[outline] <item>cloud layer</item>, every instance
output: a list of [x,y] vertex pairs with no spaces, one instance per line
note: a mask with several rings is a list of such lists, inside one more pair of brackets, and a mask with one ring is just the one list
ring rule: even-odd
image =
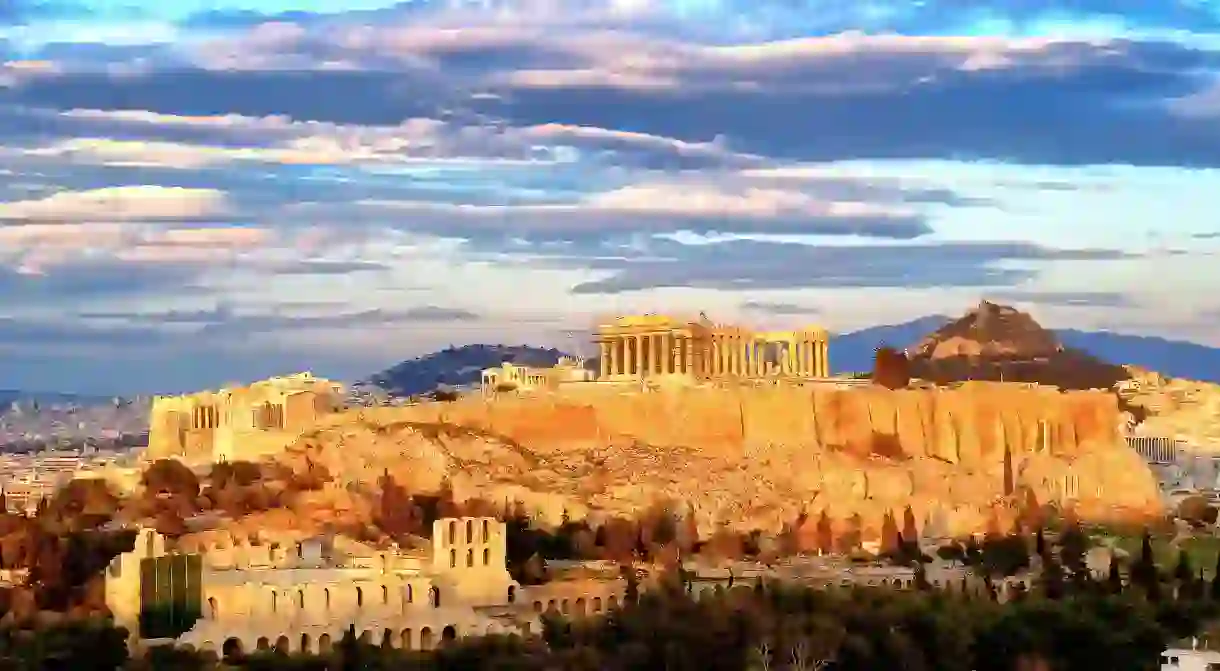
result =
[[481,341],[562,345],[605,312],[700,310],[769,327],[818,321],[834,331],[958,310],[982,296],[1019,303],[1052,325],[1123,329],[1220,344],[1205,315],[1218,311],[1214,195],[1220,192],[1220,11],[1209,3],[1149,2],[1118,15],[1110,3],[969,3],[947,0],[877,6],[831,0],[733,2],[504,0],[497,3],[237,0],[118,10],[113,3],[0,2],[0,267],[0,373],[6,387],[114,392],[184,389],[298,368],[349,379],[439,346]]

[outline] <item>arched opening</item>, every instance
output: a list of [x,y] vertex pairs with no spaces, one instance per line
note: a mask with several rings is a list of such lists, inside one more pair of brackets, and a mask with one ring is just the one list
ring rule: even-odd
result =
[[413,595],[413,585],[407,583],[405,593],[405,599],[407,604],[413,603],[414,600]]
[[532,627],[530,622],[524,622],[522,625],[522,632],[526,635],[530,635]]
[[401,649],[406,650],[412,649],[413,642],[412,637],[412,630],[408,628],[402,630],[400,634],[400,641]]
[[240,640],[236,638],[229,638],[222,644],[222,656],[225,660],[230,661],[242,656],[243,650]]
[[482,540],[486,543],[489,539],[490,533],[490,528],[489,521],[485,519],[482,522]]
[[367,645],[371,644],[372,638],[371,631],[363,630],[358,638],[359,643]]
[[393,631],[387,628],[383,632],[382,638],[380,646],[384,649],[389,649],[393,648]]
[[593,600],[593,612],[598,613],[602,612],[602,601],[601,597],[595,597]]
[[311,654],[311,640],[309,634],[302,634],[300,640],[300,652],[307,654]]
[[608,600],[609,608],[614,609],[619,606],[619,601],[617,596],[610,596]]
[[450,550],[450,562],[451,568],[456,568],[457,562],[457,555],[456,550]]
[[289,639],[286,635],[282,635],[277,638],[274,650],[277,654],[286,656],[291,652]]
[[297,593],[297,607],[302,610],[306,609],[305,608],[305,594],[303,589],[299,589]]
[[490,566],[491,556],[490,549],[486,548],[483,551],[483,566]]
[[474,565],[474,554],[473,549],[467,549],[467,556],[466,561],[467,567],[472,568]]
[[331,604],[331,596],[329,588],[324,588],[324,610],[329,611]]
[[466,535],[466,543],[469,544],[473,542],[473,521],[467,520],[465,525]]
[[546,611],[550,613],[557,613],[557,602],[553,599],[548,601]]
[[271,612],[275,614],[278,610],[278,593],[275,591],[270,591],[270,598]]
[[543,605],[541,601],[535,601],[533,604],[533,610],[537,613],[541,613],[543,609]]
[[318,654],[328,654],[331,650],[332,646],[331,637],[327,634],[322,634],[318,639]]
[[457,631],[455,625],[447,625],[442,631],[442,642],[447,643],[456,640],[457,636]]
[[568,599],[563,599],[560,603],[560,612],[565,615],[568,615],[570,612],[570,607]]
[[578,615],[582,615],[586,614],[586,603],[584,598],[578,598],[575,603],[575,613]]
[[507,602],[511,604],[515,602],[516,594],[516,586],[510,585],[507,590]]
[[449,523],[448,536],[448,543],[451,545],[456,542],[457,532],[457,525],[456,521],[452,521]]
[[208,604],[208,618],[212,620],[218,620],[218,608],[217,601],[214,597],[210,597],[207,602]]
[[433,631],[428,627],[424,627],[420,630],[419,641],[419,647],[423,650],[431,650],[433,646]]
[[356,592],[356,603],[357,607],[363,607],[363,591],[361,587],[358,586],[355,588]]
[[266,637],[261,637],[257,639],[256,646],[256,650],[261,651],[267,651],[271,648],[269,639]]
[[389,600],[389,588],[385,585],[381,585],[382,594],[382,598],[383,604],[388,604]]
[[431,586],[430,591],[429,600],[431,605],[435,608],[441,608],[441,592],[437,586]]

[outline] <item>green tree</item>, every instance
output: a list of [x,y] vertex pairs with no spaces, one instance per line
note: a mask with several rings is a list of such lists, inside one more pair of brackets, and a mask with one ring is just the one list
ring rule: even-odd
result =
[[1160,595],[1160,576],[1155,560],[1150,532],[1145,530],[1142,541],[1140,556],[1132,566],[1131,571],[1131,583],[1140,587],[1150,599],[1158,599]]

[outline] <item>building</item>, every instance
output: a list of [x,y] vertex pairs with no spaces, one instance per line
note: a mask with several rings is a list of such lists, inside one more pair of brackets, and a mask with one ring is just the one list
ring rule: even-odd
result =
[[1201,646],[1199,641],[1195,639],[1178,646],[1168,648],[1161,655],[1159,668],[1163,671],[1220,671],[1220,653],[1205,645]]
[[663,315],[623,316],[598,326],[595,341],[600,349],[600,371],[598,379],[608,381],[666,377],[701,381],[717,378],[767,378],[776,376],[822,378],[830,376],[827,332],[818,326],[796,331],[756,332],[739,326],[713,323],[704,316],[696,320],[685,320]]
[[505,362],[499,367],[484,369],[481,376],[481,392],[486,396],[501,392],[555,390],[562,385],[577,382],[590,382],[594,380],[594,373],[586,367],[586,359],[578,357],[560,357],[556,365],[551,367],[531,367]]
[[144,639],[167,639],[220,653],[268,648],[312,652],[324,652],[351,628],[360,639],[399,648],[428,649],[447,639],[498,633],[527,634],[540,631],[539,615],[549,609],[576,615],[604,612],[621,601],[624,586],[617,581],[522,588],[510,577],[506,567],[506,526],[494,518],[452,518],[435,521],[429,546],[416,549],[375,549],[340,537],[303,539],[290,546],[245,540],[171,549],[153,529],[140,530],[134,549],[115,558],[106,572],[106,600],[118,623]]
[[210,463],[234,460],[236,448],[240,444],[243,459],[251,459],[280,450],[325,416],[342,409],[344,394],[340,385],[305,372],[256,382],[248,386],[201,392],[183,396],[158,396],[153,401],[150,422],[149,444],[146,459],[178,458],[188,463]]

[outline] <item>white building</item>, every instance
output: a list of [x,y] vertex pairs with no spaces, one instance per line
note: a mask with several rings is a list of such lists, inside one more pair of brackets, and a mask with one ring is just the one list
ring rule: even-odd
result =
[[1190,647],[1170,647],[1162,653],[1160,661],[1160,671],[1220,671],[1220,652],[1202,647],[1195,640],[1190,642]]

